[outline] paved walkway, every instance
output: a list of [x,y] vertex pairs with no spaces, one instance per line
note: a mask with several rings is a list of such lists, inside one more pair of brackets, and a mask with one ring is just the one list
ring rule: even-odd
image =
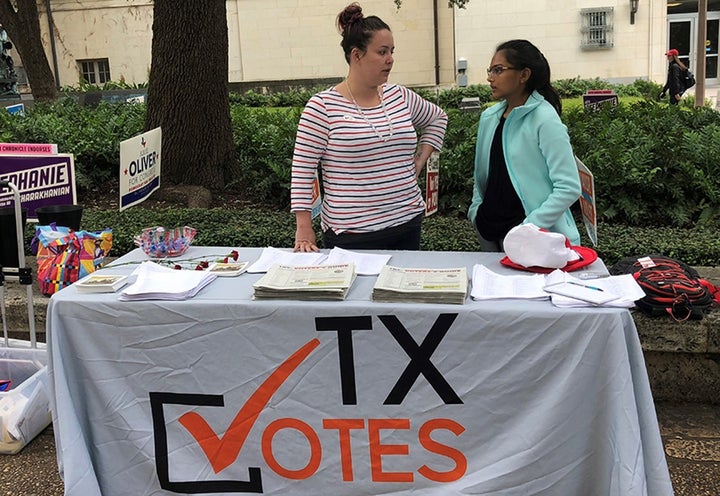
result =
[[714,405],[691,403],[657,403],[656,408],[671,477],[676,496],[720,496],[720,405]]
[[[676,496],[720,496],[720,406],[694,403],[657,403],[656,408],[673,486]],[[0,455],[0,496],[63,496],[63,483],[58,475],[52,426],[51,425],[16,455]],[[557,495],[562,496],[583,496],[579,495]]]

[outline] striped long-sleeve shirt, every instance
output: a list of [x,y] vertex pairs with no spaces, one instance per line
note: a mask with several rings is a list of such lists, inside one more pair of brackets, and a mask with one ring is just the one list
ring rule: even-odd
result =
[[323,189],[321,224],[323,230],[330,228],[337,234],[371,232],[403,224],[425,210],[424,201],[416,179],[414,155],[419,143],[416,128],[421,130],[420,144],[426,143],[438,150],[442,147],[448,117],[441,108],[425,100],[411,90],[399,85],[385,85],[381,88],[384,105],[360,109],[333,88],[316,94],[308,102],[299,121],[292,163],[291,212],[311,210],[313,181],[319,164],[321,166]]

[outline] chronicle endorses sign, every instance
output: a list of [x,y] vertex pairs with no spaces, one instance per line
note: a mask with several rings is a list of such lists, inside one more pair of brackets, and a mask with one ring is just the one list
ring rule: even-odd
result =
[[[22,207],[28,210],[27,218],[31,221],[37,221],[36,211],[38,207],[69,204],[75,204],[76,196],[73,154],[29,155],[8,155],[0,154],[0,180],[9,181],[19,189]],[[13,205],[13,193],[8,189],[0,193],[0,207],[8,207]]]
[[0,154],[20,154],[24,155],[29,154],[58,154],[58,148],[57,144],[27,143],[0,143]]

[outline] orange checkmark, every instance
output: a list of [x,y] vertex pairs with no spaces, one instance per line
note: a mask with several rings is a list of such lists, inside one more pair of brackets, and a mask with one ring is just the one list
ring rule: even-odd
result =
[[262,411],[273,395],[294,371],[311,353],[321,343],[316,337],[297,350],[273,371],[251,396],[238,412],[228,428],[224,436],[219,437],[200,414],[189,412],[180,416],[179,421],[197,441],[210,462],[216,474],[234,462],[238,456],[251,429]]

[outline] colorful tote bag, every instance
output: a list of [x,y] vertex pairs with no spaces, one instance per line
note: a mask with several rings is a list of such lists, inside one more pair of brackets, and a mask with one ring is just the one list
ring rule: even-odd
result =
[[112,247],[112,229],[107,229],[98,232],[82,231],[76,232],[66,227],[48,225],[50,226],[38,226],[36,230],[37,248],[38,282],[42,294],[49,296],[102,267]]

